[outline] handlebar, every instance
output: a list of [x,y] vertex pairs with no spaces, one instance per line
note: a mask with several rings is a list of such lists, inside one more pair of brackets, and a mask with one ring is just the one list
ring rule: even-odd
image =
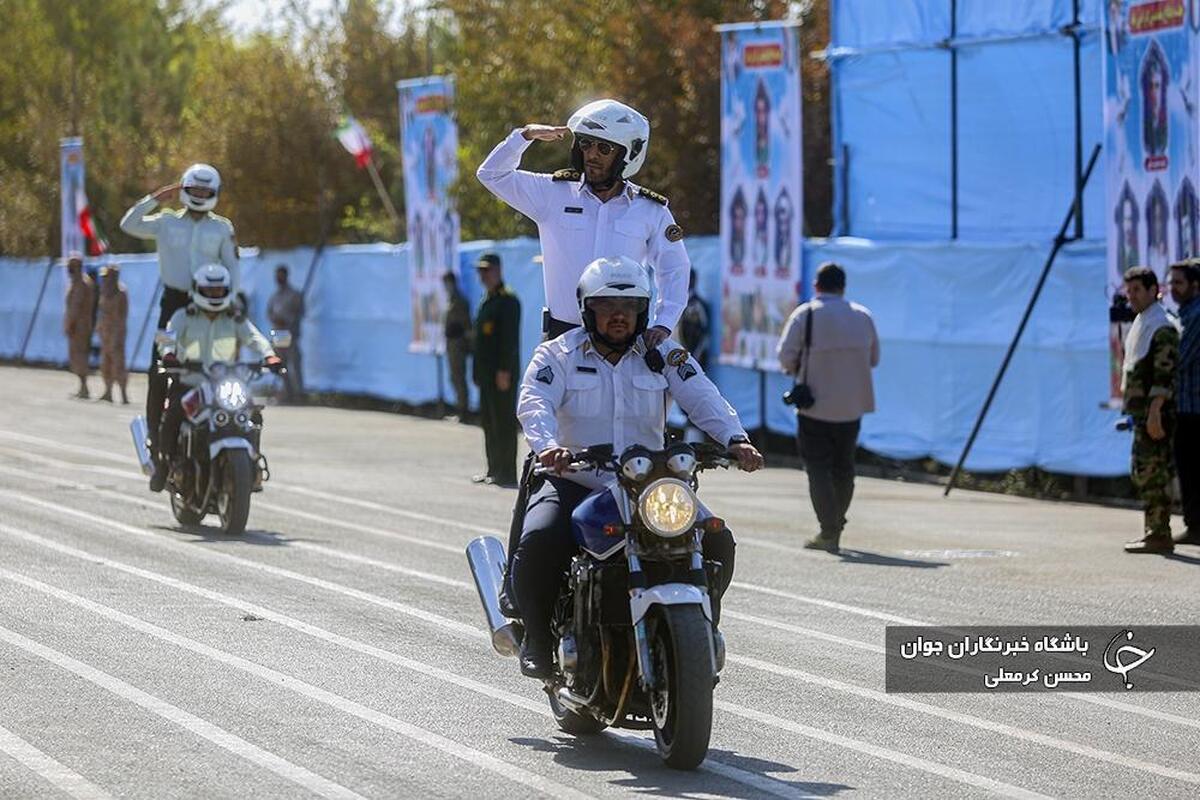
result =
[[[173,366],[164,365],[161,360],[156,373],[170,375],[182,375],[190,373],[200,373],[209,376],[209,369],[204,366],[203,362],[195,361],[185,361]],[[214,362],[214,366],[219,364],[228,369],[244,367],[258,373],[271,368],[269,365],[262,361],[252,362]],[[281,375],[284,369],[281,363],[279,369]]]
[[[605,444],[593,446],[572,454],[570,462],[562,472],[575,472],[595,470],[617,473],[619,467],[618,460],[613,451],[612,445]],[[716,468],[728,468],[737,462],[737,457],[728,451],[726,447],[702,442],[690,444],[697,462],[696,472]],[[533,469],[533,474],[539,476],[558,474],[553,467],[548,467],[539,463]]]

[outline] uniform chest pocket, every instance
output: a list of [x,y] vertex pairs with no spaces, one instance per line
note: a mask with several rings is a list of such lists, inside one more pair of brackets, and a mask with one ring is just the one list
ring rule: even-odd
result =
[[600,376],[596,374],[574,373],[567,376],[563,408],[564,412],[574,417],[591,417],[596,415],[600,412],[601,398]]
[[643,259],[646,254],[648,237],[646,227],[643,223],[625,219],[617,221],[614,225],[614,230],[617,241],[620,245],[623,253],[637,260]]
[[632,379],[633,389],[633,410],[640,416],[649,416],[659,413],[663,413],[665,409],[665,393],[668,387],[666,378],[658,374],[634,375]]

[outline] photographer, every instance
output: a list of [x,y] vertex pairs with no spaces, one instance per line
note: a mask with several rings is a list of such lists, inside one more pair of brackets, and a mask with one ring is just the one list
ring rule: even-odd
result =
[[844,269],[831,261],[820,266],[814,283],[815,299],[796,307],[785,324],[776,350],[784,371],[795,376],[796,384],[784,399],[796,407],[798,422],[798,448],[808,474],[810,498],[821,528],[819,534],[805,543],[805,548],[837,553],[853,492],[855,472],[854,459],[862,414],[875,411],[871,371],[880,361],[880,347],[872,318],[867,308],[844,299],[846,279]]

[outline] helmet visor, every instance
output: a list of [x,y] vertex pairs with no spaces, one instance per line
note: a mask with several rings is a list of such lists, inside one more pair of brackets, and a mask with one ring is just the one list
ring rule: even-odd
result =
[[198,288],[199,294],[210,299],[223,299],[229,295],[229,287],[218,285],[202,286]]
[[183,190],[196,199],[204,200],[209,199],[215,196],[215,192],[212,188],[199,186],[186,186]]
[[596,313],[605,316],[611,316],[618,313],[633,317],[637,316],[648,308],[648,301],[642,298],[620,297],[600,297],[587,300],[587,306]]

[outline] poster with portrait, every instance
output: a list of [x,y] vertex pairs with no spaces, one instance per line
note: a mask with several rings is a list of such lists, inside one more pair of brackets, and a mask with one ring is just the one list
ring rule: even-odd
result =
[[410,351],[437,354],[444,351],[442,319],[446,303],[442,277],[447,272],[458,272],[459,218],[448,191],[457,176],[457,127],[454,109],[454,84],[451,76],[435,76],[398,82],[402,158],[411,277],[410,285],[413,328]]
[[1107,206],[1107,295],[1110,307],[1110,397],[1119,398],[1124,336],[1134,316],[1124,299],[1122,273],[1131,266],[1149,266],[1159,275],[1166,305],[1172,304],[1165,290],[1167,270],[1171,262],[1199,254],[1197,187],[1200,165],[1197,153],[1200,135],[1197,125],[1197,43],[1200,30],[1200,3],[1195,0],[1105,0],[1104,41],[1106,190]]
[[720,26],[722,45],[721,99],[721,195],[720,226],[722,274],[720,363],[752,368],[779,370],[775,352],[779,335],[801,292],[802,196],[801,92],[797,29],[789,23]]

